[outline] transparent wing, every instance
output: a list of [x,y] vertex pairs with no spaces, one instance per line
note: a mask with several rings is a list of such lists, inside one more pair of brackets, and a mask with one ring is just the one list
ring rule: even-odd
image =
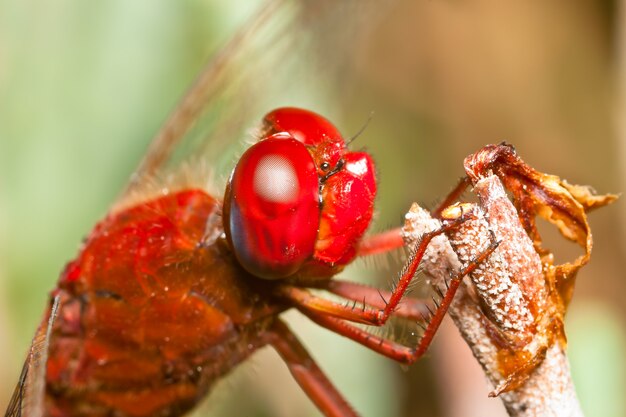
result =
[[45,375],[48,350],[48,343],[52,327],[57,314],[60,300],[58,296],[54,300],[48,313],[39,327],[34,337],[17,384],[14,391],[5,413],[5,417],[19,417],[23,416],[32,417],[39,417],[43,415],[43,402],[45,391]]
[[200,159],[218,172],[224,172],[231,167],[236,154],[241,151],[242,143],[266,112],[277,106],[294,105],[308,107],[335,116],[340,106],[336,99],[350,94],[351,76],[360,39],[371,25],[372,19],[363,17],[378,15],[388,2],[382,1],[375,2],[350,0],[339,2],[327,0],[321,1],[268,0],[208,64],[153,140],[143,160],[131,179],[125,195],[139,187],[143,181],[179,165],[181,161],[193,158]]

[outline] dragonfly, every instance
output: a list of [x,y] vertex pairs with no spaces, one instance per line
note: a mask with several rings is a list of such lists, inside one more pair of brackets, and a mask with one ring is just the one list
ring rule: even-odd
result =
[[[354,259],[404,246],[399,228],[364,238],[370,223],[377,189],[374,162],[369,153],[353,151],[338,129],[325,117],[302,108],[282,107],[265,114],[255,142],[236,163],[223,195],[209,192],[188,176],[158,183],[161,174],[178,166],[188,153],[218,155],[247,122],[252,108],[227,106],[233,84],[242,88],[254,85],[249,63],[261,68],[277,63],[276,59],[294,40],[288,34],[306,18],[332,19],[324,5],[304,7],[294,2],[272,1],[211,61],[156,137],[122,195],[105,218],[89,234],[78,255],[62,273],[32,345],[5,416],[148,415],[178,416],[190,411],[218,379],[263,346],[270,345],[280,354],[298,384],[326,416],[356,416],[356,412],[337,390],[279,315],[293,307],[321,326],[401,363],[412,363],[425,353],[463,276],[477,266],[479,259],[455,275],[432,316],[421,301],[404,297],[430,239],[459,224],[455,221],[421,239],[393,291],[378,290],[334,277]],[[363,330],[354,323],[381,327],[392,316],[413,320],[428,318],[424,334],[416,346],[406,346]],[[311,289],[325,291],[350,301],[347,305],[317,295]],[[255,107],[270,105],[250,87]],[[281,71],[294,71],[287,62],[274,76],[281,81]],[[459,187],[444,202],[443,207],[457,196]]]

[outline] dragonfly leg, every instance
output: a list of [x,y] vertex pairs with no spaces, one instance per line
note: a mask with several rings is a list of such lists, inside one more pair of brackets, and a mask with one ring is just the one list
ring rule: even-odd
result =
[[[380,310],[384,308],[386,304],[385,299],[391,296],[391,292],[385,291],[378,292],[375,288],[345,281],[339,287],[328,290],[349,300],[343,303],[334,301],[318,296],[303,288],[285,285],[277,288],[275,294],[286,299],[299,308],[321,313],[345,320],[375,326],[382,325],[378,321]],[[429,314],[429,309],[427,301],[409,298],[404,300],[393,313],[394,316],[412,320],[420,320],[425,321]],[[350,294],[350,290],[355,291]]]
[[[431,313],[423,334],[418,344],[415,348],[408,347],[390,340],[374,335],[341,319],[342,318],[353,321],[351,317],[342,317],[334,312],[328,312],[328,305],[322,303],[317,300],[313,303],[306,300],[304,304],[297,305],[301,312],[318,324],[334,332],[349,338],[383,355],[402,363],[413,363],[426,352],[446,313],[465,275],[469,274],[497,248],[499,242],[493,239],[489,247],[454,275],[447,284],[447,288],[441,299],[436,305],[436,309]],[[371,320],[371,310],[355,310],[351,313],[356,315],[359,311],[363,311],[363,316]]]
[[[333,279],[326,284],[323,288],[327,291],[352,301],[363,302],[368,305],[378,309],[385,309],[387,302],[391,297],[392,291],[382,290],[363,284],[355,282]],[[428,314],[428,300],[409,297],[404,297],[393,313],[397,317],[412,320],[420,320]]]
[[[440,292],[441,300],[435,301],[436,313],[426,314],[424,310],[430,311],[427,303],[411,299],[407,307],[402,308],[401,300],[409,285],[432,238],[452,228],[457,227],[460,221],[466,221],[462,215],[459,219],[445,224],[440,228],[423,236],[396,286],[395,291],[387,293],[388,299],[379,291],[378,308],[372,308],[371,302],[375,300],[374,294],[376,290],[357,284],[339,281],[326,287],[329,291],[347,296],[354,303],[342,304],[315,295],[305,289],[287,285],[280,286],[275,290],[275,294],[288,300],[303,312],[311,312],[359,323],[377,326],[384,325],[391,315],[427,321],[429,315],[431,320],[441,312],[442,319],[454,294],[449,288],[456,288],[463,277],[472,272],[496,249],[498,243],[492,235],[491,245],[475,259],[470,262],[453,277],[445,294]],[[426,333],[424,337],[432,337]]]
[[317,365],[314,360],[284,322],[276,320],[266,335],[269,344],[271,344],[285,362],[294,378],[303,390],[326,417],[359,417],[356,412],[337,390]]
[[399,227],[369,236],[363,239],[358,248],[358,256],[368,256],[380,253],[385,253],[404,246],[404,242],[401,233],[403,229]]
[[[358,256],[367,256],[387,252],[404,246],[404,242],[402,238],[402,228],[398,227],[366,237],[361,243],[358,249]],[[455,187],[444,199],[432,213],[434,218],[440,218],[442,211],[447,207],[457,201],[469,185],[469,178],[466,176],[459,181]]]
[[460,179],[455,188],[451,190],[448,194],[432,213],[433,217],[440,218],[442,213],[444,209],[458,201],[461,196],[465,191],[470,184],[470,180],[466,175]]
[[[423,257],[432,239],[448,231],[453,230],[468,219],[471,213],[461,215],[458,219],[444,223],[441,227],[431,232],[425,233],[417,244],[394,289],[384,308],[379,310],[375,323],[381,325],[385,323],[398,306],[416,272]],[[498,243],[493,239],[491,244],[479,257],[469,264],[452,279],[460,280],[464,276],[474,271],[481,262],[494,251]]]
[[393,341],[372,334],[362,329],[337,318],[308,310],[302,312],[313,321],[319,325],[335,333],[339,334],[348,338],[380,354],[399,362],[409,364],[414,362],[414,349]]

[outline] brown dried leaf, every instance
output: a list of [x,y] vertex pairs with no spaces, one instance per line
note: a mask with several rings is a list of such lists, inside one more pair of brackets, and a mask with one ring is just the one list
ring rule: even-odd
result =
[[[590,187],[570,184],[556,176],[542,173],[531,167],[518,157],[513,147],[506,144],[499,145],[488,145],[465,159],[465,168],[469,178],[474,184],[480,179],[492,173],[496,174],[511,193],[522,223],[533,240],[537,250],[547,262],[546,279],[560,294],[563,307],[567,306],[572,295],[573,281],[578,270],[588,262],[592,247],[591,231],[587,220],[586,211],[610,204],[619,197],[613,194],[595,195]],[[537,215],[555,225],[563,236],[581,246],[585,252],[574,261],[554,266],[551,261],[553,258],[550,252],[542,248],[540,235],[537,231],[535,219]]]
[[619,196],[615,194],[595,195],[595,191],[591,187],[572,184],[569,184],[565,179],[560,182],[578,202],[583,205],[584,208],[587,212],[592,210],[609,204],[617,200]]

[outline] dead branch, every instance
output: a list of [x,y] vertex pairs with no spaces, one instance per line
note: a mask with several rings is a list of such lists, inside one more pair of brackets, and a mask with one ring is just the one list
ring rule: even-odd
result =
[[[587,187],[572,185],[555,176],[542,173],[525,164],[509,144],[488,145],[466,158],[464,164],[468,180],[479,199],[479,204],[456,203],[441,211],[441,220],[433,218],[428,211],[414,205],[406,216],[403,239],[412,247],[424,234],[440,228],[446,222],[464,220],[432,241],[421,263],[422,269],[432,277],[431,284],[441,293],[447,289],[449,281],[458,271],[482,258],[495,238],[500,244],[463,282],[449,309],[449,313],[495,388],[489,395],[501,397],[510,415],[515,417],[538,416],[578,417],[583,415],[572,382],[565,350],[566,344],[564,317],[571,299],[577,271],[589,261],[592,245],[591,231],[587,219],[587,211],[615,202],[616,195],[596,195]],[[542,246],[542,240],[536,226],[536,216],[541,216],[556,227],[563,237],[580,245],[585,253],[571,262],[555,265],[553,254]],[[458,196],[462,188],[457,187],[453,195]]]
[[[519,282],[537,281],[537,273],[541,274],[541,265],[539,257],[515,214],[511,216],[505,213],[516,213],[512,204],[507,199],[494,206],[504,215],[488,227],[480,229],[476,224],[465,224],[463,228],[455,231],[455,240],[464,262],[479,253],[489,242],[491,229],[501,245],[478,273],[474,274],[474,283],[464,282],[449,310],[450,315],[487,375],[494,387],[502,387],[508,380],[501,371],[498,358],[501,347],[495,342],[492,334],[495,330],[481,307],[481,299],[490,300],[492,311],[502,312],[498,320],[507,328],[516,329],[521,338],[529,325],[529,313],[524,307]],[[572,383],[565,351],[559,342],[544,351],[545,358],[524,384],[500,396],[511,416],[521,417],[532,416],[583,416]],[[445,281],[462,265],[447,236],[439,236],[432,242],[422,264],[423,270],[432,277],[432,284],[445,289]],[[436,229],[442,225],[440,221],[431,217],[428,211],[414,205],[406,216],[405,237],[408,243],[414,243],[422,234]],[[523,277],[517,276],[517,283],[511,281],[513,271],[523,271]],[[499,182],[495,177],[488,180],[492,185]],[[482,218],[471,223],[486,222],[483,212]],[[529,346],[530,350],[537,348],[536,343]],[[502,305],[500,299],[508,301]]]

